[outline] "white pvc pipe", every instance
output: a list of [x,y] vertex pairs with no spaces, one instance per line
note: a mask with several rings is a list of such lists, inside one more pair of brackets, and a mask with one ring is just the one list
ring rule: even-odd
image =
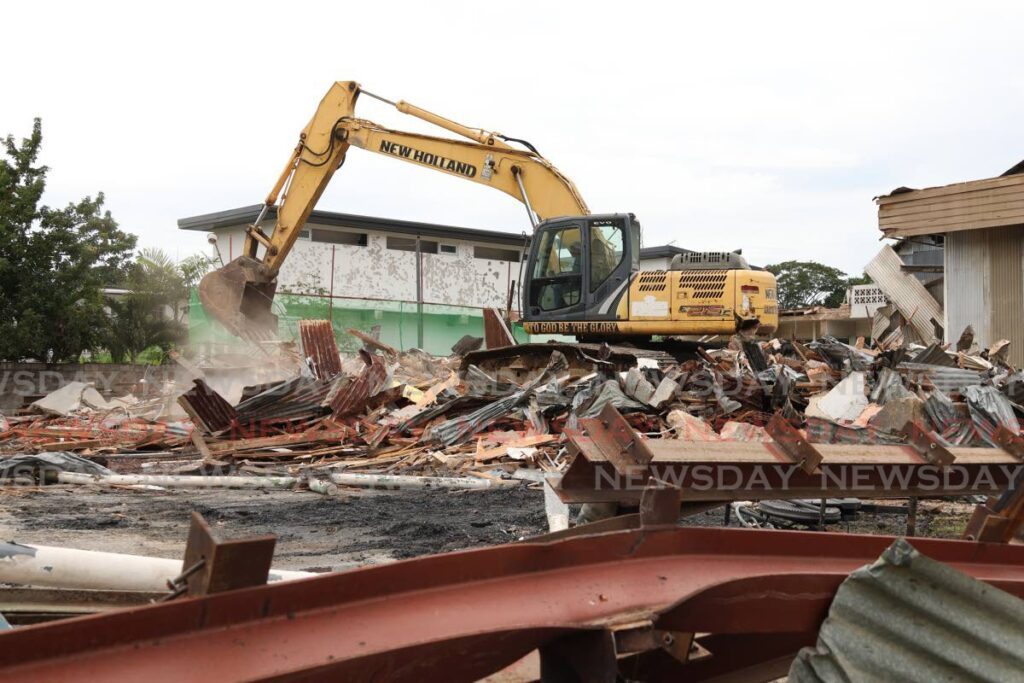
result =
[[308,487],[311,491],[330,496],[338,495],[340,491],[337,485],[336,485],[330,481],[316,478],[308,478],[307,483]]
[[[180,574],[183,568],[180,560],[47,546],[25,545],[12,542],[0,542],[0,583],[62,588],[159,592],[168,591],[167,582]],[[293,580],[317,575],[309,572],[271,569],[268,582]]]
[[482,478],[444,477],[344,473],[335,473],[330,475],[331,481],[341,485],[367,488],[392,489],[450,488],[459,489],[483,489],[502,486],[515,485],[514,482],[500,482]]
[[93,475],[78,473],[60,472],[57,477],[58,482],[73,484],[122,485],[146,485],[173,488],[248,488],[252,489],[273,488],[293,488],[299,480],[295,477],[283,476],[272,477],[258,476],[214,476],[192,475]]

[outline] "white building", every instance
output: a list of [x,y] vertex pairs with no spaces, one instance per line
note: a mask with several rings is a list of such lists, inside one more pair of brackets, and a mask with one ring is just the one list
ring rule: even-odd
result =
[[[489,307],[505,308],[512,283],[520,283],[530,240],[527,235],[314,210],[280,273],[277,299],[286,312],[283,323],[290,317],[342,317],[346,322],[336,322],[336,327],[381,325],[382,340],[403,348],[419,347],[435,353],[444,353],[464,334],[482,335],[482,309]],[[179,229],[208,232],[216,236],[216,249],[225,264],[241,254],[247,226],[255,221],[261,207],[257,205],[178,220]],[[642,249],[641,267],[654,269],[665,268],[673,255],[686,251],[670,245]],[[271,210],[265,219],[270,225],[276,216]],[[512,306],[517,312],[518,284]]]

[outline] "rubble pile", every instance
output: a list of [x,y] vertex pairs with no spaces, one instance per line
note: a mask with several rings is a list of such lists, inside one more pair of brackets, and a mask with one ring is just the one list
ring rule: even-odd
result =
[[[811,443],[902,444],[907,421],[924,426],[948,446],[994,446],[993,433],[1001,425],[1019,435],[1018,415],[1024,394],[1024,374],[1005,363],[1007,341],[982,352],[962,340],[957,350],[934,344],[876,348],[827,338],[807,344],[776,339],[764,342],[737,336],[717,350],[694,344],[668,354],[597,345],[533,344],[436,358],[418,350],[402,353],[362,333],[356,334],[364,345],[357,355],[341,357],[329,328],[312,321],[304,328],[304,348],[315,350],[292,378],[244,387],[238,400],[229,401],[199,376],[190,388],[170,387],[164,396],[141,401],[129,396],[107,401],[88,385],[66,386],[0,423],[0,454],[73,453],[107,466],[110,474],[217,475],[228,477],[271,475],[278,486],[305,482],[316,490],[360,485],[359,473],[373,486],[413,485],[408,475],[479,481],[480,485],[497,485],[520,468],[556,474],[568,464],[563,433],[577,428],[577,419],[596,417],[610,403],[645,437],[706,441],[771,441],[764,427],[775,412],[803,430]],[[174,418],[174,398],[187,417]],[[68,484],[90,475],[78,474],[67,477]],[[137,477],[125,485],[146,483]]]

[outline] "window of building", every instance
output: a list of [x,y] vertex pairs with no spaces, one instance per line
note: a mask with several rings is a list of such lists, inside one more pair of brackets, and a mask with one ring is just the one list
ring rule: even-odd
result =
[[474,246],[474,257],[481,259],[503,261],[520,262],[520,252],[517,250],[483,246]]
[[441,244],[439,247],[440,253],[449,254],[457,254],[457,246],[450,244]]
[[[386,245],[388,249],[416,252],[416,239],[414,238],[388,236],[386,239]],[[434,254],[438,253],[438,244],[436,241],[424,240],[420,239],[420,252],[425,253]]]
[[368,243],[368,238],[366,233],[356,233],[317,228],[312,228],[311,233],[312,241],[365,247]]
[[307,240],[310,238],[310,231],[308,230],[301,230],[298,235],[298,239],[302,239]]

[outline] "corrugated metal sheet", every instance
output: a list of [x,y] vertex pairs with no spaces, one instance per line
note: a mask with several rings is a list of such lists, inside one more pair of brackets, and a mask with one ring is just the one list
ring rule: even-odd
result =
[[192,419],[195,426],[203,432],[209,434],[226,429],[233,423],[237,416],[234,408],[222,397],[207,385],[203,379],[197,377],[194,381],[194,387],[179,397],[177,401]]
[[323,405],[334,383],[329,380],[319,380],[300,376],[275,385],[267,390],[239,404],[236,408],[239,423],[248,424],[304,421],[324,414],[326,410]]
[[1009,348],[1009,362],[1018,367],[1024,364],[1024,243],[1024,225],[988,230],[991,259],[991,276],[990,289],[992,302],[991,315],[991,336],[988,345],[1005,338],[1013,342]]
[[971,370],[910,362],[901,362],[896,369],[914,383],[930,383],[935,387],[947,393],[952,392],[959,392],[963,387],[981,384],[983,373]]
[[932,319],[940,325],[944,325],[944,314],[942,308],[915,277],[901,270],[902,261],[891,247],[885,245],[880,251],[865,267],[865,271],[895,305],[923,339],[930,340],[934,338]]
[[368,399],[378,392],[385,381],[387,376],[387,369],[384,363],[378,355],[361,350],[360,355],[367,365],[359,376],[345,384],[340,385],[337,391],[326,399],[329,403],[332,413],[336,416],[343,416],[359,412],[365,407]]
[[968,324],[974,326],[976,342],[984,348],[1001,339],[1010,339],[1009,363],[1018,367],[1024,364],[1024,280],[1024,225],[986,230],[950,233],[946,238],[946,301],[948,321],[947,339],[955,339]]
[[918,553],[906,539],[898,539],[873,564],[854,571],[839,588],[820,631],[816,648],[803,648],[789,671],[789,683],[804,683],[860,681],[893,681],[931,683],[938,681],[1021,681],[1024,670],[1024,602],[1016,597]]
[[304,355],[312,360],[314,375],[319,379],[328,379],[335,376],[341,372],[341,361],[331,322],[327,320],[300,320],[298,326]]
[[947,340],[955,341],[967,325],[971,325],[975,331],[975,338],[982,344],[991,338],[990,322],[991,300],[988,284],[990,263],[988,255],[988,241],[986,231],[953,232],[946,236],[945,249],[945,282],[946,292],[945,301],[948,326],[946,333]]

